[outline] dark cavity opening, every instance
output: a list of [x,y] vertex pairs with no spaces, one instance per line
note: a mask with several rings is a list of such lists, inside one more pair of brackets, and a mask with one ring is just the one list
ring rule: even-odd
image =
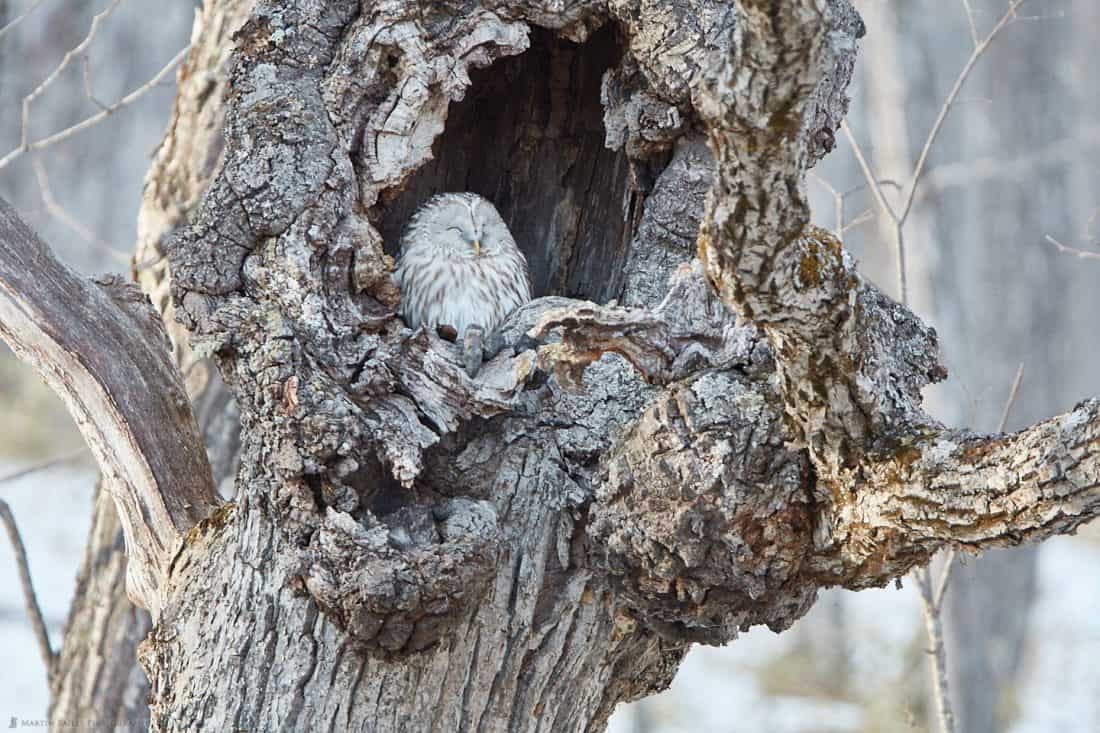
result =
[[445,129],[433,146],[435,157],[414,174],[400,194],[384,211],[381,225],[389,253],[396,254],[402,228],[417,207],[436,192],[475,191],[496,205],[528,259],[535,297],[553,294],[605,302],[619,297],[623,284],[623,269],[640,203],[630,186],[626,154],[606,149],[600,95],[602,74],[620,60],[621,50],[611,23],[581,45],[566,41],[543,29],[532,29],[530,50],[518,56],[506,58],[471,74],[472,85],[462,101],[451,104]]

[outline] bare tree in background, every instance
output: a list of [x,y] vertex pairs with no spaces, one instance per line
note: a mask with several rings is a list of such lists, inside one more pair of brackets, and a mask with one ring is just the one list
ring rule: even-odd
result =
[[[0,212],[0,333],[55,386],[80,420],[118,515],[101,502],[68,633],[53,693],[75,710],[106,687],[94,717],[121,720],[136,711],[141,677],[110,652],[132,650],[143,621],[124,613],[118,526],[125,536],[127,593],[151,612],[152,630],[138,651],[148,677],[153,729],[600,730],[616,703],[664,688],[692,643],[722,643],[757,623],[784,630],[811,607],[821,587],[881,587],[949,546],[975,551],[1067,534],[1100,512],[1100,400],[1007,436],[948,429],[921,411],[921,388],[943,377],[935,333],[864,280],[835,237],[809,224],[804,176],[833,146],[863,25],[846,0],[778,2],[439,3],[404,0],[380,4],[208,0],[183,66],[173,120],[147,179],[136,261],[155,313],[119,278],[89,284],[62,268],[8,206]],[[493,199],[526,249],[541,298],[511,317],[478,379],[466,378],[455,346],[400,324],[386,246],[414,205],[441,188],[469,188]],[[236,464],[231,393],[240,412],[240,447],[232,503],[219,500],[217,486]]]
[[[1030,21],[1003,26],[994,43],[982,49],[987,58],[973,67],[930,156],[920,209],[908,227],[914,300],[920,312],[929,314],[949,349],[946,360],[956,378],[948,389],[935,390],[928,403],[931,412],[947,423],[997,427],[1015,363],[1027,361],[1029,378],[1019,394],[1009,427],[1016,427],[1073,404],[1086,390],[1064,349],[1071,342],[1091,350],[1077,335],[1092,328],[1078,317],[1100,306],[1094,294],[1080,292],[1068,264],[1036,246],[1043,233],[1090,210],[1096,189],[1091,177],[1079,175],[1092,169],[1095,147],[1091,83],[1066,72],[1071,67],[1051,49],[1068,49],[1095,10],[1092,3],[1035,1],[1010,20]],[[876,173],[885,177],[905,175],[920,154],[925,131],[934,128],[942,100],[972,48],[978,48],[1005,13],[1006,3],[982,0],[930,11],[927,3],[867,3],[871,28],[888,30],[871,39],[873,61],[864,65],[870,86],[865,119],[875,153]],[[960,731],[1004,731],[1018,709],[1015,693],[1037,579],[1036,548],[994,552],[956,568],[945,603],[949,676]]]

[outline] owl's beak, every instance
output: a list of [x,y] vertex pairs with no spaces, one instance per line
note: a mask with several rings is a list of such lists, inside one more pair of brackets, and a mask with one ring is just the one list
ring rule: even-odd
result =
[[475,240],[472,245],[473,251],[476,256],[480,256],[481,244],[480,240]]

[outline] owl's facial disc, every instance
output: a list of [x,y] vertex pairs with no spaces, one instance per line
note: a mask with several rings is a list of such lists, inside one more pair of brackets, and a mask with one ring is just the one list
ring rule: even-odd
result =
[[448,227],[446,231],[450,247],[455,254],[462,257],[474,258],[479,257],[486,253],[485,241],[482,236],[481,227],[472,221],[468,223],[464,222]]

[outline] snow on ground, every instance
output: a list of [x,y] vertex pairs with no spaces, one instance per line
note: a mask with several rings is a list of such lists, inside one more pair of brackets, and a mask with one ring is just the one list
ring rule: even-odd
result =
[[[1100,584],[1100,543],[1078,538],[1062,537],[1046,542],[1040,555],[1040,591],[1033,612],[1032,637],[1019,692],[1020,716],[1008,733],[1094,733],[1100,730]],[[751,630],[724,648],[696,647],[688,656],[670,690],[643,702],[651,733],[829,733],[861,730],[864,712],[859,706],[818,697],[768,696],[760,688],[760,667],[790,651],[797,639],[796,628],[780,636],[763,628]],[[909,585],[901,591],[892,588],[844,594],[853,678],[871,683],[900,677],[905,648],[921,627],[917,595]],[[636,707],[623,704],[612,718],[609,733],[628,733],[634,729]],[[905,711],[898,709],[897,720],[905,720]]]
[[[1093,733],[1100,730],[1100,590],[1100,542],[1074,538],[1058,538],[1044,544],[1040,557],[1040,589],[1033,615],[1033,634],[1020,690],[1021,716],[1009,733]],[[865,713],[858,705],[822,697],[770,696],[761,687],[760,668],[791,650],[798,639],[797,628],[781,636],[762,628],[747,633],[725,648],[696,647],[687,659],[670,690],[645,702],[651,733],[848,733],[862,729]],[[94,473],[87,467],[53,469],[1,485],[0,496],[9,502],[21,528],[40,600],[54,645],[58,646],[89,524]],[[855,680],[895,679],[901,675],[905,648],[919,628],[919,606],[912,588],[882,590],[843,594],[852,670]],[[45,675],[24,610],[10,548],[4,536],[0,550],[0,730],[14,717],[24,720],[43,720],[48,702]],[[621,706],[611,722],[611,733],[631,732],[636,707]],[[20,467],[0,463],[0,476]]]
[[1034,609],[1032,631],[1020,696],[1024,706],[1021,717],[1012,728],[1011,733],[1080,733],[1100,731],[1100,545],[1092,541],[1060,536],[1045,543],[1040,554],[1040,594]]

